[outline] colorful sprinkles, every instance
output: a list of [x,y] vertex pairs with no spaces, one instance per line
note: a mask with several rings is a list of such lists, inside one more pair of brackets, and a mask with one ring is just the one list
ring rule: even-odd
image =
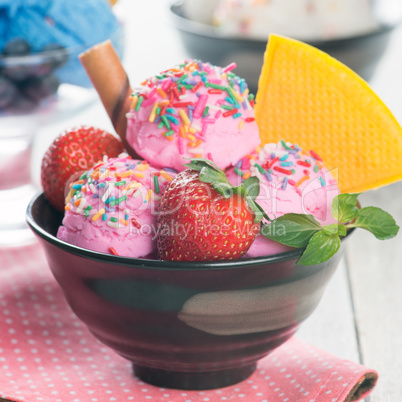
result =
[[292,186],[300,193],[299,187],[304,183],[313,178],[319,175],[317,179],[322,187],[328,186],[334,184],[335,180],[326,181],[321,157],[314,151],[305,152],[297,145],[293,145],[282,140],[277,144],[268,144],[262,147],[257,148],[253,155],[247,155],[236,163],[234,167],[234,172],[244,180],[251,175],[259,177],[261,181],[263,178],[269,182],[273,182],[275,177],[279,183],[278,190],[286,190],[288,186]]
[[[132,97],[131,109],[127,117],[135,120],[137,112],[146,107],[153,105],[147,110],[149,122],[155,124],[161,131],[161,137],[170,141],[175,141],[180,155],[189,153],[197,157],[208,157],[201,146],[208,136],[208,126],[215,124],[216,120],[221,118],[238,120],[237,128],[240,133],[246,124],[254,122],[254,118],[248,112],[254,108],[254,95],[250,94],[246,82],[232,72],[236,65],[232,63],[223,68],[191,59],[177,66],[167,70],[143,82],[141,87],[133,92]],[[193,100],[196,93],[197,99]],[[196,137],[198,142],[193,141]]]
[[[81,175],[78,180],[72,183],[66,201],[66,211],[81,215],[90,220],[95,226],[104,225],[114,230],[121,230],[125,228],[132,230],[141,230],[141,220],[137,217],[139,204],[157,201],[161,198],[161,192],[168,182],[172,180],[173,170],[168,173],[164,171],[151,168],[149,164],[143,161],[134,160],[128,157],[115,158],[99,163],[93,168]],[[143,202],[131,204],[131,199],[141,197]],[[119,255],[114,248],[110,246],[109,250],[112,255]],[[145,173],[149,174],[149,181]]]

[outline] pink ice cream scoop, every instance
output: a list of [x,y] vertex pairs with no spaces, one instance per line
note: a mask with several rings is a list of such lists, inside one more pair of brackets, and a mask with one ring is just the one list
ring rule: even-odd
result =
[[66,210],[62,225],[58,231],[57,237],[64,241],[83,248],[104,253],[137,258],[150,256],[156,254],[156,213],[162,193],[168,182],[172,180],[175,174],[169,171],[155,169],[146,162],[132,159],[128,157],[112,158],[99,164],[85,173],[76,181],[72,185],[66,200]]
[[[243,180],[251,176],[257,176],[260,180],[260,193],[256,200],[266,212],[271,219],[290,213],[312,214],[322,226],[336,222],[331,213],[331,205],[333,200],[340,192],[337,184],[330,172],[326,169],[320,156],[313,151],[305,152],[295,145],[282,141],[277,144],[266,144],[259,150],[239,160],[235,167],[229,170],[227,174],[232,185],[238,185]],[[268,239],[259,234],[246,255],[248,257],[264,256],[289,250],[290,248],[281,244]]]
[[187,163],[186,158],[199,157],[207,158],[216,163],[219,168],[224,169],[236,163],[240,158],[254,150],[260,143],[259,131],[254,118],[253,96],[249,93],[246,82],[233,73],[234,63],[224,68],[217,67],[195,60],[188,60],[181,65],[165,71],[147,80],[133,92],[133,100],[130,111],[127,115],[127,140],[136,153],[156,167],[170,167],[180,171],[185,169],[182,163]]

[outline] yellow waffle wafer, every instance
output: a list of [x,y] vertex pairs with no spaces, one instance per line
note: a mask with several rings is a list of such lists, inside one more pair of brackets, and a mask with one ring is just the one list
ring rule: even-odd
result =
[[376,188],[402,179],[402,128],[387,107],[372,90],[367,83],[349,68],[320,50],[298,41],[272,35],[269,40],[260,79],[255,108],[256,118],[260,130],[262,143],[276,142],[282,139],[295,143],[305,150],[313,149],[322,157],[328,169],[339,169],[339,185],[342,192],[360,192]]

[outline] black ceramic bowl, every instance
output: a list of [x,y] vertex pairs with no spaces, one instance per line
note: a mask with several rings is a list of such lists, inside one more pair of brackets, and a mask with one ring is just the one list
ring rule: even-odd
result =
[[83,249],[58,240],[55,235],[63,216],[51,206],[42,193],[31,201],[27,211],[27,221],[43,246],[51,269],[73,311],[99,340],[133,363],[135,375],[145,381],[158,386],[185,389],[206,389],[227,386],[247,378],[255,369],[257,361],[282,344],[294,334],[301,322],[311,314],[318,304],[327,283],[337,266],[347,237],[342,242],[342,250],[327,262],[313,266],[295,265],[303,250],[291,251],[262,258],[246,259],[229,262],[183,263],[128,258],[103,254]]
[[[211,62],[216,65],[225,66],[233,62],[237,63],[236,75],[245,78],[252,92],[257,92],[259,74],[263,64],[263,55],[268,42],[264,40],[250,39],[225,35],[217,28],[209,25],[194,21],[186,17],[182,3],[170,5],[169,12],[170,20],[175,28],[179,31],[182,41],[188,53],[191,57]],[[394,16],[393,21],[381,21],[379,29],[370,33],[341,39],[307,42],[311,45],[329,54],[345,64],[367,81],[371,78],[378,63],[386,49],[391,33],[400,21]]]

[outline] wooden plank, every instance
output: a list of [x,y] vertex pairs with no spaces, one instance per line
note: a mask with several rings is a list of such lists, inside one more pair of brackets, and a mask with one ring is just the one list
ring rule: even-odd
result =
[[[393,239],[382,242],[376,239],[370,234],[361,230],[354,235],[350,242],[347,254],[356,317],[360,339],[360,345],[364,364],[377,370],[380,375],[379,383],[370,397],[371,402],[397,401],[401,399],[402,387],[400,377],[402,370],[402,360],[400,356],[402,348],[402,234]],[[360,196],[362,205],[373,205],[381,207],[391,213],[399,224],[402,225],[402,181],[379,190],[369,192]]]
[[401,103],[402,81],[402,77],[401,73],[402,69],[402,58],[400,55],[400,49],[402,41],[402,26],[401,26],[393,32],[387,50],[379,63],[373,78],[370,82],[373,89],[390,109],[393,113],[400,123],[402,123],[402,110]]
[[339,357],[357,362],[360,362],[351,298],[345,262],[346,261],[342,260],[330,282],[316,311],[302,324],[301,328],[297,334],[298,337]]

